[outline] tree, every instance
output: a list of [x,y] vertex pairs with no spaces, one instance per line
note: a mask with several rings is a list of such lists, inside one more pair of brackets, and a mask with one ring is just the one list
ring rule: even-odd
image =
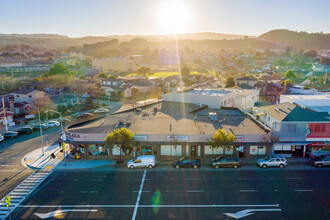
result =
[[234,78],[229,76],[228,78],[227,76],[226,83],[225,87],[228,88],[235,86],[235,83]]
[[121,129],[116,129],[116,130],[110,133],[110,131],[107,135],[105,139],[105,143],[109,146],[107,147],[113,148],[115,145],[119,147],[120,149],[120,161],[121,159],[122,152],[129,153],[130,155],[131,151],[132,153],[133,147],[132,143],[134,139],[134,134],[129,130],[125,128],[119,128]]
[[285,78],[295,78],[296,77],[293,71],[291,70],[287,70],[287,72],[285,74]]
[[283,81],[280,83],[280,85],[288,88],[289,87],[293,85],[293,83],[291,79],[287,79]]
[[106,73],[102,72],[98,74],[98,77],[105,79],[109,78],[108,77],[108,75]]
[[213,149],[223,148],[227,150],[232,150],[233,148],[233,144],[235,140],[235,136],[232,134],[227,134],[225,130],[223,129],[220,129],[216,130],[214,135],[212,136],[211,140],[208,141],[208,143],[211,147]]
[[61,63],[56,63],[55,65],[51,66],[49,73],[49,76],[54,75],[61,74],[70,75],[71,73],[67,67],[66,67]]
[[190,70],[185,64],[181,69],[181,75],[184,77],[189,75],[190,74]]
[[141,66],[143,67],[138,68],[136,72],[137,74],[145,76],[149,73],[151,72],[151,68],[149,67]]
[[67,112],[68,108],[66,105],[58,105],[57,107],[57,111],[61,113],[63,115]]

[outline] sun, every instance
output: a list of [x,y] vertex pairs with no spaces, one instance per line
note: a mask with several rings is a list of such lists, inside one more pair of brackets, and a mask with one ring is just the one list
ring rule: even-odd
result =
[[189,25],[190,17],[190,12],[188,7],[185,3],[184,1],[176,0],[167,0],[167,1],[163,3],[157,13],[158,19],[158,25],[159,31],[163,34],[173,34],[186,33],[187,29]]

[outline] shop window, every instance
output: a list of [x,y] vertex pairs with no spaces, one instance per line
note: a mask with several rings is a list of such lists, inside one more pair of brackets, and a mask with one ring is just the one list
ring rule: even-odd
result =
[[233,153],[233,147],[225,149],[225,155],[232,155]]
[[100,145],[90,144],[92,145],[88,145],[88,151],[89,155],[108,155],[108,150],[104,145]]
[[[112,151],[112,155],[116,155],[114,156],[119,155],[120,155],[120,149],[116,144],[114,147],[113,145]],[[121,155],[125,155],[125,153],[123,152],[121,152]]]
[[223,154],[224,152],[223,153],[223,148],[220,148],[212,149],[210,145],[205,145],[204,148],[204,154],[207,155],[212,155]]
[[182,146],[180,145],[172,146],[174,145],[161,145],[161,155],[166,156],[181,156],[182,154],[181,150]]
[[323,124],[321,126],[321,132],[325,132],[325,128],[326,126],[327,125]]
[[266,147],[264,146],[250,146],[250,155],[265,155],[266,153]]

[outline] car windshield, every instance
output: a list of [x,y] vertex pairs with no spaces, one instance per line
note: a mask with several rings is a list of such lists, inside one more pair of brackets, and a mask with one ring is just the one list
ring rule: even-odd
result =
[[270,160],[272,158],[269,156],[263,159],[267,160],[266,161]]

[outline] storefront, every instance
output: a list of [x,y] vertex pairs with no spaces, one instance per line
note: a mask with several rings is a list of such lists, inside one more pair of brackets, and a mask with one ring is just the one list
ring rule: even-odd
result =
[[308,126],[306,140],[311,142],[307,145],[310,150],[310,157],[314,157],[319,156],[323,154],[330,153],[330,123],[309,123]]

